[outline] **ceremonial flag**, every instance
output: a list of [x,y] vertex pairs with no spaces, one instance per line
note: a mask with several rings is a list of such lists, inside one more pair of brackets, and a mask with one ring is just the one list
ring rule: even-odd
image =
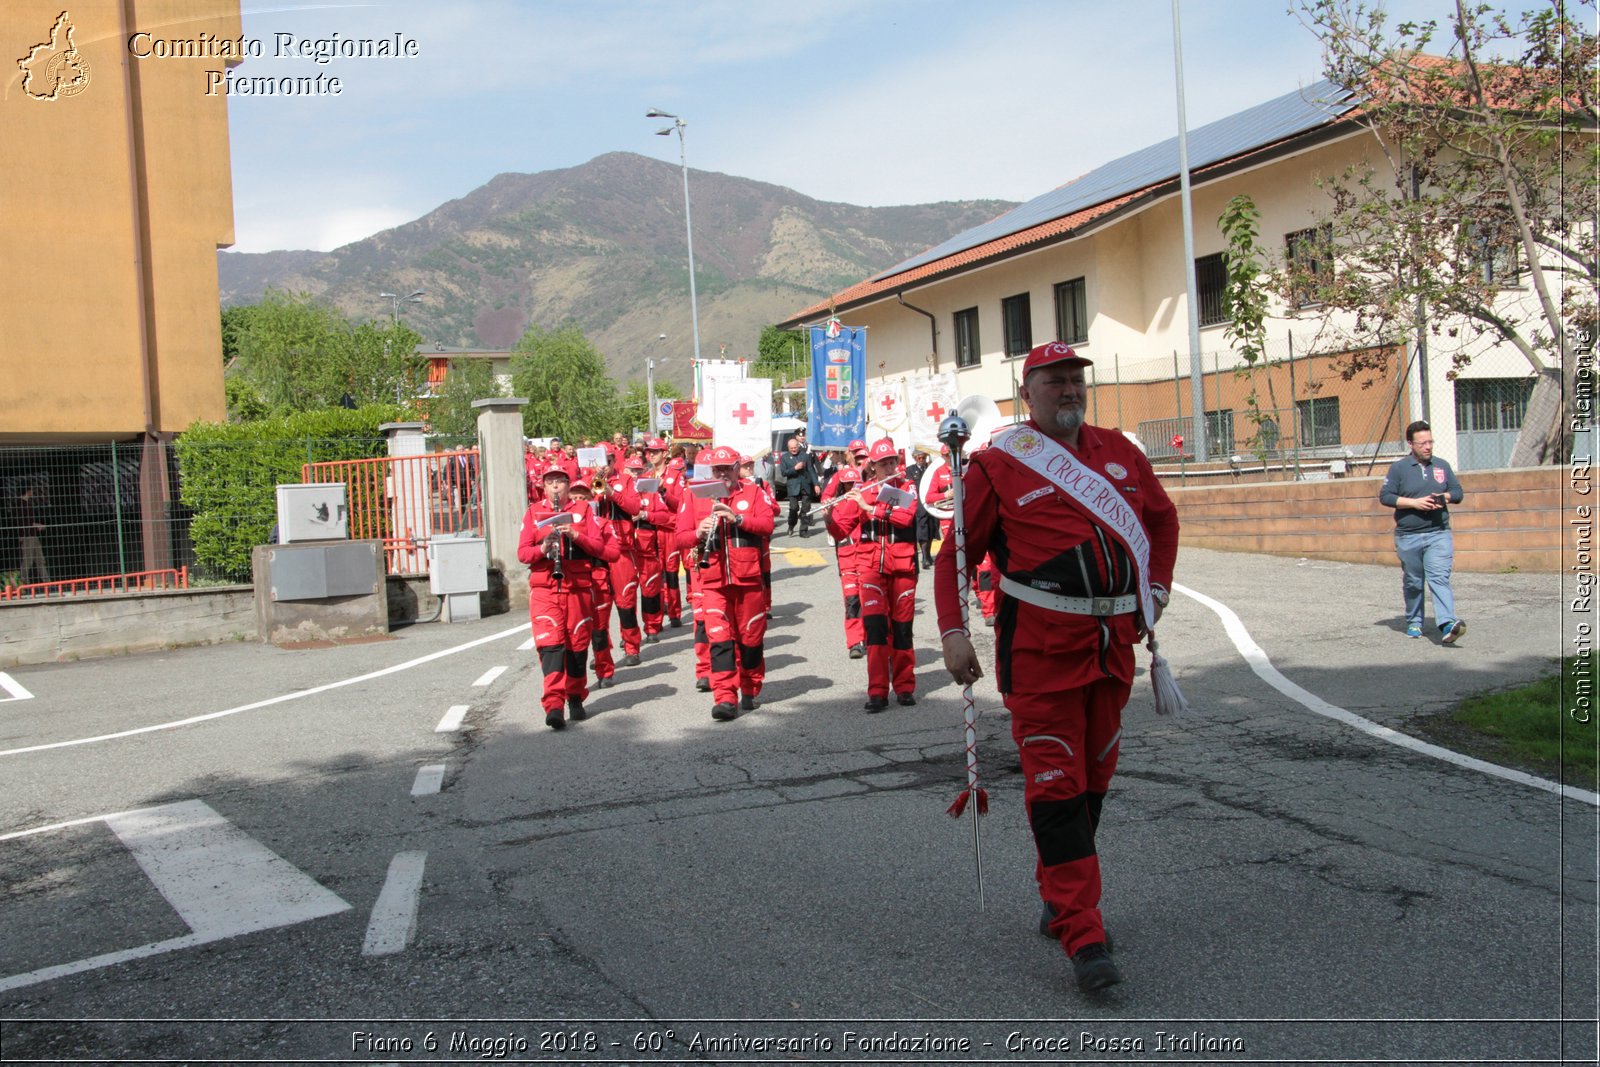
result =
[[758,458],[771,450],[771,406],[772,384],[770,379],[723,379],[716,382],[710,416],[716,445],[725,445],[753,458]]
[[958,399],[954,372],[947,372],[936,376],[915,378],[910,381],[910,399],[908,414],[912,445],[937,455],[939,447],[938,430],[940,422],[954,410]]
[[810,328],[812,359],[811,396],[814,401],[808,412],[808,434],[810,447],[820,449],[843,449],[852,440],[866,437],[866,407],[864,391],[866,329],[862,327],[846,327],[834,319],[825,325]]
[[[869,418],[882,436],[891,436],[906,423],[906,410],[904,382],[901,378],[875,381],[870,389]],[[875,432],[874,437],[881,435]]]
[[687,440],[709,442],[714,438],[711,428],[701,423],[697,417],[698,405],[693,400],[674,400],[673,413],[673,430],[672,434],[674,441],[683,441]]

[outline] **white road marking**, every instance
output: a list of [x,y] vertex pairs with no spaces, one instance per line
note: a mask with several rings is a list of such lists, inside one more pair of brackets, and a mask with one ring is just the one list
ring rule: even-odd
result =
[[411,796],[420,796],[436,794],[441,790],[446,768],[445,764],[433,764],[420,767],[411,790]]
[[497,666],[487,671],[471,684],[475,687],[485,687],[490,685],[502,674],[509,668],[505,666]]
[[167,730],[226,717],[364,682],[408,669],[525,631],[532,624],[524,623],[516,627],[398,664],[362,675],[220,711],[114,733],[0,751],[0,757],[64,748]]
[[1273,666],[1264,651],[1252,638],[1237,614],[1221,602],[1175,582],[1172,589],[1200,602],[1219,616],[1230,639],[1256,675],[1269,685],[1314,713],[1335,720],[1376,738],[1433,758],[1600,807],[1600,794],[1555,782],[1458,753],[1417,739],[1374,722],[1328,702],[1289,680]]
[[132,854],[151,881],[191,929],[191,934],[0,979],[0,992],[267,929],[295,924],[349,910],[349,904],[224,819],[202,801],[190,801],[58,824],[3,836],[2,840],[104,820]]
[[442,733],[452,732],[461,728],[464,718],[470,709],[470,705],[455,705],[450,707],[435,729],[435,732]]
[[11,694],[5,700],[23,700],[33,698],[33,694],[5,672],[0,672],[0,688]]
[[409,944],[415,932],[419,893],[425,866],[426,851],[399,852],[391,861],[386,880],[370,918],[361,953],[366,956],[386,955],[400,952]]
[[536,639],[531,637],[518,646],[518,651],[532,651],[535,647]]

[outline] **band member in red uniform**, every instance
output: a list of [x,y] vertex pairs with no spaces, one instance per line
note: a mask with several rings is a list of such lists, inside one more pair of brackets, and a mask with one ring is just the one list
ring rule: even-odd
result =
[[635,527],[640,556],[640,609],[643,625],[643,642],[658,643],[664,612],[665,565],[668,557],[676,553],[674,529],[675,516],[662,490],[667,471],[665,442],[658,438],[651,438],[645,444],[646,469],[640,473],[639,478],[652,479],[659,483],[655,490],[639,493],[640,504]]
[[859,659],[866,655],[866,640],[862,609],[862,600],[856,560],[860,523],[859,495],[850,496],[861,482],[860,475],[854,467],[847,467],[839,472],[833,483],[839,494],[834,500],[825,502],[824,527],[836,554],[836,562],[844,603],[844,631],[850,658]]
[[695,551],[711,658],[712,717],[722,721],[734,719],[741,710],[754,710],[764,679],[764,635],[767,622],[766,590],[762,579],[761,542],[770,539],[774,526],[770,499],[759,487],[739,479],[737,452],[725,446],[711,449],[709,459],[713,476],[722,482],[727,495],[717,498],[686,493],[678,515],[677,534],[679,548]]
[[612,599],[616,609],[624,657],[623,666],[634,666],[640,664],[641,634],[638,609],[639,591],[640,551],[635,531],[636,520],[643,505],[635,488],[636,477],[644,468],[643,459],[636,457],[623,458],[618,450],[616,462],[609,471],[609,490],[600,508],[602,516],[611,519],[619,545],[619,559],[609,567]]
[[[857,542],[854,554],[865,634],[868,681],[865,709],[872,714],[887,709],[891,684],[900,706],[915,706],[915,653],[912,635],[917,579],[915,528],[916,491],[898,471],[900,458],[892,440],[885,438],[874,443],[869,454],[871,485],[850,491],[859,506],[844,518]],[[910,493],[909,500],[896,504],[882,499],[885,488]]]
[[621,544],[617,537],[615,524],[601,512],[601,508],[595,504],[593,486],[588,481],[580,480],[569,485],[568,498],[573,505],[588,505],[597,524],[603,528],[605,536],[613,540],[618,546],[617,562],[612,562],[597,558],[591,564],[591,579],[589,644],[596,676],[595,688],[611,688],[614,684],[615,664],[609,627],[613,603],[611,568],[621,561]]
[[[662,480],[661,492],[669,513],[669,523],[674,524],[683,500],[683,487],[693,472],[693,457],[698,447],[698,443],[688,442],[679,446],[679,455],[657,467],[656,473]],[[679,574],[683,561],[673,529],[669,529],[664,540],[662,567],[662,606],[670,626],[677,628],[682,626],[682,598]]]
[[[1096,839],[1104,801],[1117,761],[1122,715],[1134,674],[1133,646],[1165,605],[1178,552],[1178,514],[1142,452],[1119,432],[1084,423],[1088,394],[1083,368],[1091,363],[1059,341],[1035,347],[1025,361],[1020,395],[1030,413],[1029,422],[996,435],[993,445],[974,454],[962,480],[968,561],[993,553],[1002,591],[996,624],[996,674],[1022,760],[1024,794],[1037,852],[1036,875],[1046,910],[1042,926],[1070,955],[1079,989],[1094,993],[1122,980],[1109,949],[1100,907],[1101,881]],[[983,674],[961,618],[954,543],[946,540],[935,564],[935,596],[945,664],[957,684],[970,684]]]
[[[544,679],[542,703],[547,725],[558,730],[565,728],[564,706],[575,722],[587,717],[582,701],[588,696],[586,659],[591,635],[593,568],[594,561],[614,562],[618,555],[617,545],[607,529],[597,522],[591,506],[568,499],[570,480],[564,468],[547,469],[543,479],[544,499],[532,503],[524,516],[517,559],[530,567],[530,616]],[[539,527],[539,523],[563,512],[574,516],[570,524]]]

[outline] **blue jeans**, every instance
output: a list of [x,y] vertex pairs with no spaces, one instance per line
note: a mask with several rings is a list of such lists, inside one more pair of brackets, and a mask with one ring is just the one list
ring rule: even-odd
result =
[[1396,552],[1402,567],[1406,617],[1408,624],[1422,625],[1424,609],[1424,584],[1432,597],[1436,623],[1442,628],[1456,621],[1450,580],[1453,561],[1453,538],[1450,529],[1432,531],[1395,533]]

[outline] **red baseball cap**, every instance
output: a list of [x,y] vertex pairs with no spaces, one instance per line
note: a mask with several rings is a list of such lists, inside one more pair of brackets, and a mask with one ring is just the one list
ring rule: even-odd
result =
[[659,438],[649,438],[644,445],[645,450],[649,451],[653,450],[658,451],[663,451],[667,448],[665,441]]
[[726,446],[719,446],[710,450],[706,457],[701,460],[701,464],[706,464],[712,467],[723,466],[737,466],[740,462],[740,454],[735,450]]
[[1024,379],[1031,370],[1064,362],[1069,367],[1089,366],[1094,361],[1079,355],[1068,345],[1059,341],[1053,341],[1035,347],[1031,350],[1026,359],[1021,372]]
[[581,480],[571,482],[569,491],[572,493],[583,493],[592,497],[594,493],[593,485],[587,481]]
[[849,442],[846,447],[848,452],[864,452],[868,450],[864,440],[856,439]]
[[571,481],[571,477],[568,471],[564,467],[558,466],[552,466],[543,472],[542,479],[547,480],[553,477],[559,477]]
[[839,471],[838,481],[842,484],[859,482],[860,478],[859,472],[855,468],[847,467]]
[[635,455],[628,457],[624,462],[622,467],[626,470],[643,470],[646,465],[642,457]]
[[869,460],[875,462],[885,459],[899,459],[899,452],[891,439],[883,438],[873,443],[869,452]]

